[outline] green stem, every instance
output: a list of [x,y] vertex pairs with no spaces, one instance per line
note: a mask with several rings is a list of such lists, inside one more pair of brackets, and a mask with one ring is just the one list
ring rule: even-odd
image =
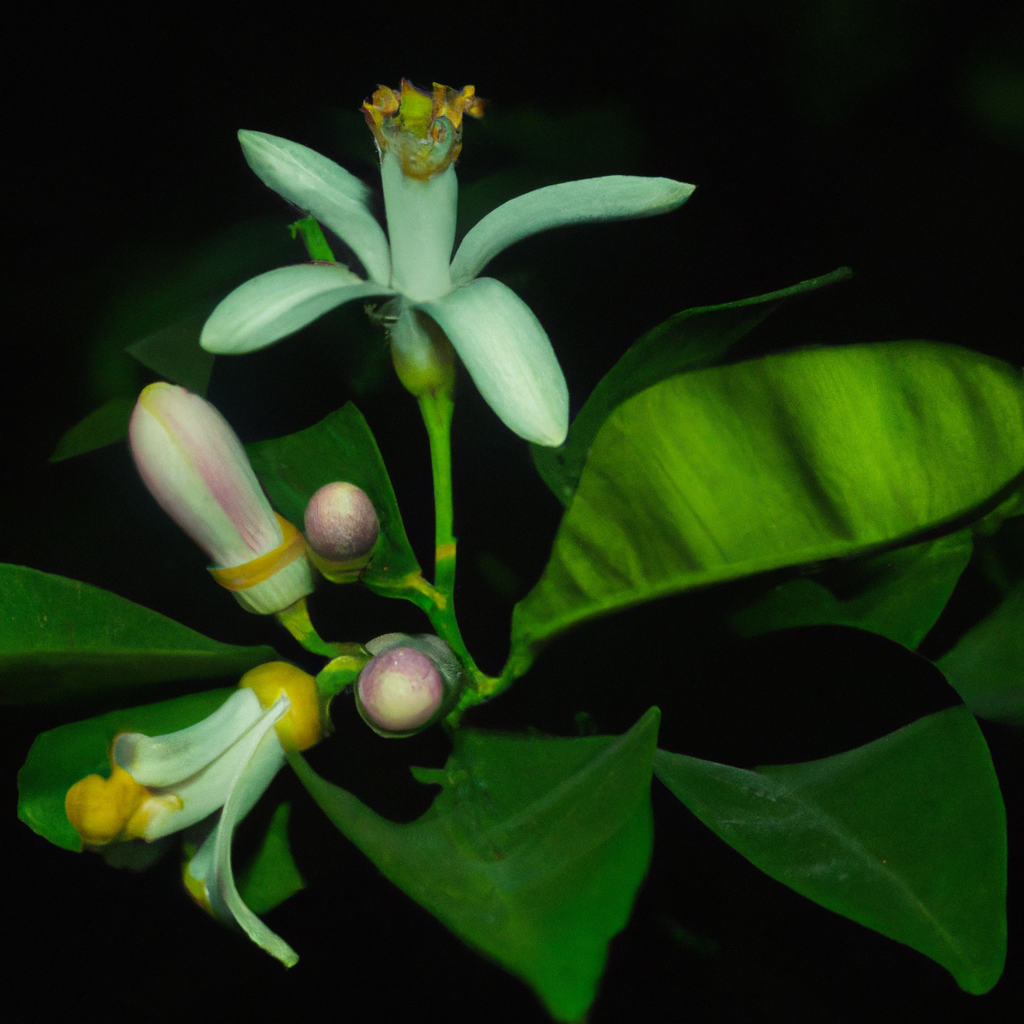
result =
[[[455,615],[454,600],[457,542],[453,532],[453,510],[450,432],[454,404],[449,394],[439,389],[438,393],[427,393],[418,399],[429,439],[435,501],[435,566],[433,586],[424,586],[424,595],[430,598],[425,609],[438,635],[447,642],[461,659],[469,677],[469,685],[459,708],[477,703],[481,699],[475,695],[492,691],[495,681],[480,671],[463,641]],[[449,717],[451,725],[457,724],[458,714]]]
[[423,395],[419,400],[421,411],[429,438],[435,503],[435,563],[434,586],[450,602],[454,589],[456,553],[456,539],[453,533],[453,505],[450,436],[454,404],[450,396],[443,393]]

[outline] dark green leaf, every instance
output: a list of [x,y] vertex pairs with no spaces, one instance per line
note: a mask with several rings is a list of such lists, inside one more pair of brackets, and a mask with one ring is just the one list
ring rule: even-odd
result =
[[108,750],[113,739],[120,731],[141,732],[150,736],[164,735],[190,726],[212,714],[236,690],[227,688],[194,694],[153,704],[117,711],[59,727],[40,734],[33,743],[25,764],[18,776],[19,795],[18,816],[33,830],[58,846],[75,852],[82,849],[81,839],[66,817],[64,803],[68,788],[89,774],[111,775]]
[[215,357],[201,348],[199,342],[202,329],[213,305],[183,318],[139,339],[127,347],[126,351],[144,365],[161,376],[202,396],[206,395]]
[[[733,614],[732,625],[740,635],[749,636],[792,627],[827,624],[845,625],[874,632],[915,650],[938,619],[972,554],[972,531],[963,531],[861,560],[854,565],[823,572],[814,579],[797,579],[781,584],[756,603]],[[839,589],[853,576],[860,584],[852,594]]]
[[1012,725],[1024,726],[1024,583],[1018,583],[994,611],[963,636],[955,646],[936,663],[951,684],[977,715]]
[[283,801],[275,810],[256,855],[237,881],[238,889],[244,903],[256,914],[261,916],[304,888],[305,884],[292,855],[288,838],[288,823],[291,809],[289,803]]
[[362,488],[374,503],[380,522],[380,535],[373,559],[363,575],[365,584],[386,588],[397,585],[410,574],[418,574],[419,568],[406,535],[393,489],[374,437],[362,414],[351,402],[306,430],[284,437],[248,445],[247,450],[254,469],[266,488],[271,499],[284,517],[301,528],[308,501],[321,486],[334,481],[347,481]]
[[657,776],[713,831],[766,873],[823,906],[917,949],[949,970],[963,989],[979,994],[990,990],[1002,972],[1006,947],[1006,830],[1003,804],[987,746],[968,708],[960,706],[929,716],[856,750],[814,762],[745,770],[659,750],[654,758]]
[[1024,388],[1019,370],[997,360],[946,344],[906,342],[806,350],[675,376],[633,397],[613,412],[596,437],[576,495],[561,524],[543,578],[515,609],[511,671],[525,672],[538,645],[578,621],[661,596],[776,569],[898,546],[928,530],[953,530],[990,510],[1019,484],[1024,468]]
[[135,403],[134,399],[124,398],[114,398],[95,410],[67,431],[59,440],[48,462],[54,463],[107,446],[127,437],[129,420]]
[[676,314],[647,333],[628,350],[596,387],[572,424],[566,441],[558,448],[530,445],[538,472],[564,506],[568,506],[578,484],[589,450],[598,431],[613,410],[634,395],[671,376],[721,361],[727,351],[762,321],[786,298],[849,278],[852,272],[846,267],[768,294],[714,306],[692,308]]
[[268,646],[248,647],[225,644],[206,637],[170,619],[109,592],[84,583],[21,566],[0,563],[0,703],[36,703],[72,699],[124,687],[172,681],[237,676],[260,664],[279,659],[274,650]]
[[318,777],[302,758],[294,758],[296,770],[309,791],[339,829],[371,859],[386,876],[470,944],[498,961],[533,987],[557,1020],[578,1021],[593,999],[604,967],[608,941],[624,927],[650,858],[652,837],[649,784],[659,713],[653,708],[625,736],[569,739],[494,734],[465,729],[456,733],[455,748],[444,770],[415,770],[416,779],[444,787],[427,814],[405,826],[382,819],[350,794]]

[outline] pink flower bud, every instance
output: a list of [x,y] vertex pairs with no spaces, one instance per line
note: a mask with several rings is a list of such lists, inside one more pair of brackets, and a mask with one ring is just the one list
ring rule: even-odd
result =
[[394,632],[367,643],[365,648],[374,656],[361,671],[355,690],[357,707],[365,722],[383,737],[398,737],[412,735],[438,719],[450,706],[461,690],[462,669],[450,648],[436,636],[428,635],[409,636]]
[[332,562],[345,563],[365,558],[372,550],[379,535],[379,521],[374,505],[362,489],[348,482],[334,482],[322,486],[310,499],[305,512],[304,522],[307,540],[316,554]]
[[132,415],[128,431],[132,454],[144,483],[164,510],[209,555],[217,570],[246,566],[282,547],[289,548],[282,558],[239,584],[227,584],[245,609],[264,614],[280,611],[314,590],[311,570],[299,547],[285,544],[285,531],[263,493],[239,439],[224,418],[210,403],[181,387],[160,381],[143,389]]

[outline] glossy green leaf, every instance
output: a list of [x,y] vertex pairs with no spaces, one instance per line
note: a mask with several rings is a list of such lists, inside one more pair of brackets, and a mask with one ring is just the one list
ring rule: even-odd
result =
[[938,661],[937,665],[954,688],[977,715],[1011,725],[1024,726],[1024,583],[1018,583],[991,614],[966,633],[951,650]]
[[107,446],[127,437],[129,420],[135,403],[133,398],[114,398],[102,405],[72,427],[60,438],[48,461],[54,463]]
[[243,901],[253,913],[260,917],[305,887],[305,883],[293,858],[288,838],[288,825],[291,807],[290,803],[282,802],[274,811],[256,855],[237,880],[238,889]]
[[308,501],[321,486],[334,481],[347,481],[361,487],[374,503],[380,522],[380,535],[373,558],[362,577],[365,583],[387,588],[420,570],[408,541],[391,483],[373,434],[361,413],[351,402],[308,429],[280,438],[248,445],[247,450],[254,469],[275,505],[284,517],[301,527]]
[[732,346],[764,320],[784,299],[849,278],[852,273],[847,267],[767,294],[714,306],[692,308],[674,315],[647,333],[628,350],[598,384],[571,425],[567,440],[558,448],[530,445],[538,472],[561,503],[567,507],[578,484],[589,450],[598,431],[610,414],[627,399],[671,376],[718,362]]
[[109,592],[84,583],[21,566],[0,563],[0,703],[36,703],[78,698],[123,687],[182,680],[238,676],[259,664],[279,658],[269,646],[246,647],[220,643],[170,619]]
[[110,775],[108,749],[115,735],[125,731],[141,732],[149,735],[164,735],[190,726],[211,714],[234,692],[235,688],[226,688],[184,696],[171,700],[117,711],[66,725],[41,733],[34,742],[18,778],[19,793],[18,816],[33,830],[58,846],[75,852],[82,849],[81,839],[66,817],[63,805],[67,791],[76,782],[90,774]]
[[978,994],[988,991],[1001,976],[1006,950],[1006,830],[1003,804],[988,748],[968,708],[958,706],[925,718],[853,751],[805,764],[764,767],[749,771],[659,750],[655,757],[655,773],[700,820],[764,872],[818,903],[920,951],[947,968],[964,990]]
[[1024,387],[1019,370],[997,360],[952,346],[919,341],[804,350],[675,376],[633,397],[613,412],[595,438],[577,493],[561,524],[544,575],[514,612],[511,671],[522,674],[539,644],[577,622],[649,599],[780,568],[865,553],[906,542],[928,530],[954,529],[966,519],[983,515],[1017,486],[1024,470]]
[[824,572],[813,578],[797,579],[780,584],[757,602],[737,611],[730,620],[739,635],[749,636],[792,627],[828,624],[849,626],[877,633],[915,650],[938,619],[972,554],[972,531],[963,531],[861,560],[851,565]]
[[625,736],[570,739],[495,734],[467,729],[456,732],[454,750],[444,769],[415,769],[416,779],[444,787],[428,812],[411,824],[396,824],[380,817],[350,794],[318,777],[302,758],[294,758],[296,770],[314,798],[340,830],[368,856],[386,876],[462,938],[532,985],[556,1020],[579,1021],[593,999],[606,961],[608,941],[626,925],[636,892],[646,872],[653,844],[649,786],[659,715],[653,708]]

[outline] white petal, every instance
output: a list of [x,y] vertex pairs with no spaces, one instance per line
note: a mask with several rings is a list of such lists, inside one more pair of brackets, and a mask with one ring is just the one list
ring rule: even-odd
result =
[[[289,967],[299,960],[294,950],[260,920],[243,902],[235,884],[231,859],[231,845],[235,829],[266,789],[287,758],[273,729],[274,719],[252,730],[248,737],[249,757],[235,779],[217,826],[187,869],[197,879],[205,883],[210,904],[219,915],[235,921],[255,943]],[[288,708],[288,699],[283,697],[276,702],[268,712],[278,709],[278,719]]]
[[220,354],[235,354],[258,350],[297,331],[333,308],[353,299],[391,293],[386,286],[365,282],[341,266],[316,263],[283,267],[255,277],[235,289],[216,307],[204,326],[200,340],[201,346],[208,351]]
[[384,285],[390,281],[390,260],[388,243],[382,227],[367,206],[370,190],[360,181],[331,160],[304,146],[279,137],[243,129],[238,135],[247,162],[264,183],[301,209],[310,213],[348,244],[362,263],[370,279]]
[[474,279],[492,258],[509,246],[526,237],[551,228],[579,223],[648,217],[670,211],[683,203],[694,192],[694,186],[665,178],[629,176],[608,176],[558,184],[538,189],[512,199],[485,216],[467,233],[452,263],[452,280],[458,286]]
[[484,398],[506,425],[521,437],[545,446],[557,446],[565,439],[568,427],[568,398],[565,380],[546,333],[530,309],[509,289],[494,279],[482,278],[453,292],[439,301],[421,306],[444,330]]
[[[232,794],[239,776],[246,768],[260,739],[289,708],[288,701],[285,697],[283,707],[277,702],[243,730],[231,736],[232,742],[221,755],[188,778],[166,787],[149,787],[153,798],[146,806],[151,809],[151,816],[145,827],[144,838],[149,841],[180,831],[202,820],[223,806]],[[285,760],[282,750],[274,773],[279,769]]]
[[167,787],[191,777],[217,759],[260,719],[264,712],[255,693],[246,687],[233,693],[223,705],[209,716],[194,725],[170,734],[152,737],[139,733],[122,733],[115,738],[113,753],[115,762],[131,774],[136,781],[145,786]]
[[399,158],[392,152],[384,152],[382,159],[381,170],[392,257],[392,286],[413,301],[431,301],[451,292],[450,263],[456,228],[458,186],[454,165],[425,181],[405,176]]

